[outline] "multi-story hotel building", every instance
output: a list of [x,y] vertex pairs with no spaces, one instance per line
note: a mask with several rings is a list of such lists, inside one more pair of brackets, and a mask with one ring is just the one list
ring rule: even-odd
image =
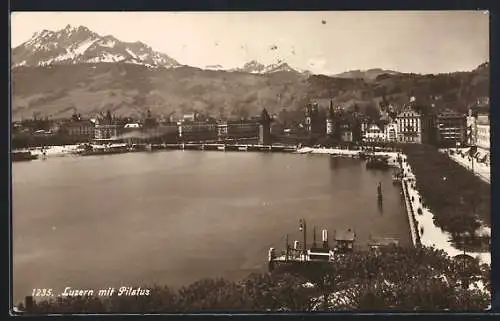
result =
[[421,112],[417,111],[415,107],[409,105],[404,108],[396,117],[398,141],[404,143],[434,143],[436,134],[435,131],[435,117],[431,109],[424,107],[420,107]]
[[483,112],[478,112],[476,123],[476,141],[477,147],[485,151],[489,152],[490,148],[490,126],[489,113]]
[[396,119],[398,138],[398,142],[409,143],[422,143],[422,129],[421,114],[407,106],[404,110],[397,115]]
[[466,141],[466,120],[465,116],[449,109],[447,109],[437,114],[437,141],[440,146],[447,147],[452,147],[459,146],[463,145]]
[[470,107],[466,122],[467,122],[467,143],[472,146],[473,145],[478,147],[478,154],[481,157],[489,157],[491,144],[490,135],[489,102],[487,98],[483,98],[478,100],[478,102],[474,106]]

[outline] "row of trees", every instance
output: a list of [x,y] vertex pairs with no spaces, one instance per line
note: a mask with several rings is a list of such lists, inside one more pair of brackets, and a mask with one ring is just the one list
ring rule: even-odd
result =
[[440,152],[433,146],[414,144],[403,147],[403,152],[407,155],[409,164],[417,178],[416,186],[423,198],[423,202],[433,211],[435,224],[444,230],[450,232],[457,243],[464,238],[464,234],[469,234],[469,240],[473,242],[476,238],[475,231],[483,224],[490,225],[491,213],[491,196],[490,185],[484,182],[471,172],[450,159],[446,154]]
[[[254,273],[238,283],[222,279],[205,279],[176,290],[167,287],[153,286],[149,296],[130,297],[124,296],[113,296],[105,298],[89,297],[79,297],[37,302],[31,309],[31,313],[132,313],[225,312],[288,311],[348,310],[365,310],[392,309],[405,311],[424,310],[485,310],[490,302],[489,288],[490,272],[489,266],[480,264],[476,259],[469,257],[466,265],[461,261],[447,257],[444,252],[429,248],[416,248],[390,247],[378,253],[360,252],[338,258],[335,264],[317,263],[283,266],[268,274]],[[480,280],[484,283],[486,291],[474,286],[474,282]]]

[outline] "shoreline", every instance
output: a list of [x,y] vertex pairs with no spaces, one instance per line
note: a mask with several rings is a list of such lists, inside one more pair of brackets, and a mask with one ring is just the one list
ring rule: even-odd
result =
[[[403,193],[408,197],[407,211],[409,220],[411,237],[414,244],[420,243],[422,245],[432,247],[439,250],[442,250],[451,257],[464,253],[463,250],[456,249],[450,242],[451,236],[449,232],[444,231],[439,227],[434,224],[434,215],[427,206],[421,208],[423,214],[418,214],[418,201],[421,197],[420,193],[408,183],[410,179],[414,185],[417,180],[410,166],[407,161],[407,155],[400,153],[404,161],[403,169],[406,173],[406,177],[402,182],[401,188],[403,189]],[[329,155],[352,156],[360,152],[359,151],[351,150],[305,147],[296,151],[297,153],[306,154],[324,154]],[[479,259],[481,263],[487,264],[491,267],[491,252],[474,252],[466,251],[467,254]],[[385,155],[390,157],[389,159],[393,161],[393,165],[399,166],[396,160],[398,152],[374,152],[375,155]],[[480,230],[491,236],[491,227],[482,226]],[[403,183],[406,184],[407,189],[405,192]],[[418,226],[413,226],[415,221]]]

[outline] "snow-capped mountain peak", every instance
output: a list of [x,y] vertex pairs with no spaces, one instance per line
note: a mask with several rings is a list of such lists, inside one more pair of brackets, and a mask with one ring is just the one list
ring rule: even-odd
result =
[[154,51],[152,48],[141,42],[137,42],[129,43],[121,41],[110,35],[101,36],[84,26],[74,26],[68,25],[63,29],[56,31],[44,30],[37,32],[27,41],[12,50],[12,66],[44,66],[56,64],[78,64],[87,63],[120,62],[138,64],[154,67],[160,66],[169,68],[181,66],[179,63],[165,54]]
[[249,73],[260,74],[266,74],[278,72],[291,72],[302,73],[289,66],[286,62],[278,61],[277,63],[268,65],[267,66],[256,61],[252,59],[252,61],[245,63],[243,67],[234,69],[233,71],[245,72]]
[[245,63],[243,67],[242,68],[238,68],[238,71],[241,71],[251,73],[264,73],[266,68],[266,66],[254,60],[251,61],[246,63]]
[[295,69],[291,68],[288,64],[283,62],[278,62],[280,63],[273,64],[266,66],[266,73],[285,72],[297,72]]

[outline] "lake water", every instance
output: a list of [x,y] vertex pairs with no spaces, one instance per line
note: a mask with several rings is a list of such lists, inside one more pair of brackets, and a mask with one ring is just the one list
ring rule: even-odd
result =
[[[157,283],[176,287],[188,284],[201,278],[222,276],[235,280],[254,272],[267,271],[267,253],[270,246],[282,250],[287,232],[290,240],[303,240],[297,226],[300,218],[306,218],[309,232],[316,225],[319,241],[321,228],[327,228],[332,236],[334,230],[352,228],[356,231],[358,248],[365,248],[370,235],[399,238],[401,245],[410,245],[408,220],[400,194],[400,187],[392,185],[391,172],[367,171],[362,161],[317,155],[235,152],[166,151],[162,152],[80,157],[65,157],[12,163],[13,209],[13,275],[14,299],[18,301],[31,293],[33,288],[52,288],[58,294],[66,287],[92,289]],[[377,184],[382,183],[384,198],[382,211],[377,204]]]

